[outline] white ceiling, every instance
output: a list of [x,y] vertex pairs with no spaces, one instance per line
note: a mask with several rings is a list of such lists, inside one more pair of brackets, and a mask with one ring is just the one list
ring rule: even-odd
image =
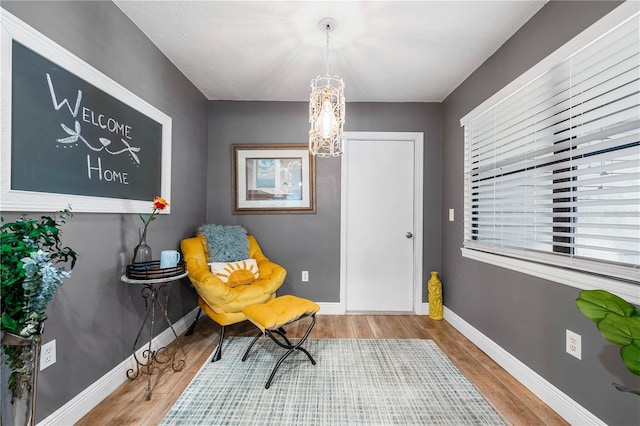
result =
[[308,101],[311,79],[325,72],[326,33],[318,24],[324,17],[333,17],[338,24],[330,34],[330,72],[344,78],[346,101],[415,102],[442,101],[544,5],[546,1],[278,1],[113,1],[209,100],[225,100]]

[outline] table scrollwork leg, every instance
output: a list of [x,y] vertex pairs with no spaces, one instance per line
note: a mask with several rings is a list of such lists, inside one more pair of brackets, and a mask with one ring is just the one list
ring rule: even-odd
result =
[[[160,307],[166,322],[173,334],[175,339],[175,348],[171,351],[166,351],[169,358],[165,362],[171,361],[171,366],[174,371],[182,371],[186,363],[186,353],[182,347],[180,338],[177,334],[168,316],[168,304],[169,296],[172,291],[172,287],[166,283],[158,289],[163,292],[162,293],[164,297],[164,305],[158,298],[158,304]],[[181,353],[180,358],[176,360],[176,356],[180,350]]]
[[[129,379],[132,380],[138,377],[141,373],[141,366],[146,366],[150,363],[152,354],[150,350],[150,347],[142,352],[141,356],[144,360],[141,360],[136,352],[136,348],[139,342],[140,338],[149,318],[149,314],[153,311],[153,302],[149,302],[149,298],[154,299],[155,297],[153,288],[149,286],[145,286],[141,291],[142,296],[145,302],[145,316],[138,332],[132,348],[132,352],[135,363],[134,367],[127,370],[126,374]],[[154,327],[152,323],[150,327]]]
[[[151,386],[151,376],[154,372],[156,364],[165,364],[170,362],[171,369],[177,372],[183,370],[186,364],[186,353],[182,347],[181,342],[168,316],[168,301],[172,290],[171,281],[165,281],[157,280],[140,283],[143,287],[141,293],[145,303],[145,316],[138,332],[132,348],[134,366],[126,371],[128,379],[133,380],[143,374],[147,374],[147,384],[145,392],[145,399],[150,400],[152,391]],[[175,338],[175,345],[154,349],[153,344],[156,316],[156,307],[159,309]],[[141,353],[137,353],[136,348],[146,328],[150,337],[148,343]],[[180,358],[176,359],[178,350],[182,352]],[[123,281],[131,283],[133,281],[122,277]]]

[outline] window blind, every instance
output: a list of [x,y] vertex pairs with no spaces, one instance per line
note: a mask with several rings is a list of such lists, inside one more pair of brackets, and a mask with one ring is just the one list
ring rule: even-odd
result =
[[561,60],[555,61],[527,83],[463,123],[465,139],[465,188],[464,247],[633,281],[640,280],[640,17],[636,11],[607,32],[583,45]]

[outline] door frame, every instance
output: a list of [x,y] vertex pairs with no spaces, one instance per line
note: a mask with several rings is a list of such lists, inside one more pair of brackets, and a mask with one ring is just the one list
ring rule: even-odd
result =
[[341,200],[340,285],[340,296],[339,309],[342,313],[346,313],[346,282],[347,228],[347,190],[348,176],[346,168],[349,151],[349,141],[354,140],[395,140],[412,141],[414,148],[414,188],[413,241],[414,245],[413,274],[413,309],[415,314],[424,314],[428,311],[422,300],[423,228],[423,168],[424,136],[422,132],[345,132],[345,142],[343,154],[341,161]]

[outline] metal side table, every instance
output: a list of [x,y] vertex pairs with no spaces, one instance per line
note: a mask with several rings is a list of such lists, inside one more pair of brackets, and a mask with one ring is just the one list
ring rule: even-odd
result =
[[[179,275],[164,278],[134,279],[129,278],[125,275],[121,276],[121,281],[128,284],[142,286],[141,293],[145,301],[145,317],[141,325],[134,343],[132,351],[135,361],[135,368],[128,369],[126,375],[131,381],[141,374],[147,374],[147,385],[145,399],[150,401],[151,395],[151,378],[156,364],[165,364],[171,361],[171,367],[175,372],[182,371],[185,365],[186,354],[168,316],[167,310],[169,296],[172,290],[171,283],[187,276],[187,271]],[[154,328],[156,317],[156,306],[158,307],[175,338],[176,343],[175,350],[169,351],[167,347],[153,349]],[[136,348],[146,324],[150,336],[148,346],[142,353],[140,359],[136,353]],[[182,353],[177,359],[178,352]]]

